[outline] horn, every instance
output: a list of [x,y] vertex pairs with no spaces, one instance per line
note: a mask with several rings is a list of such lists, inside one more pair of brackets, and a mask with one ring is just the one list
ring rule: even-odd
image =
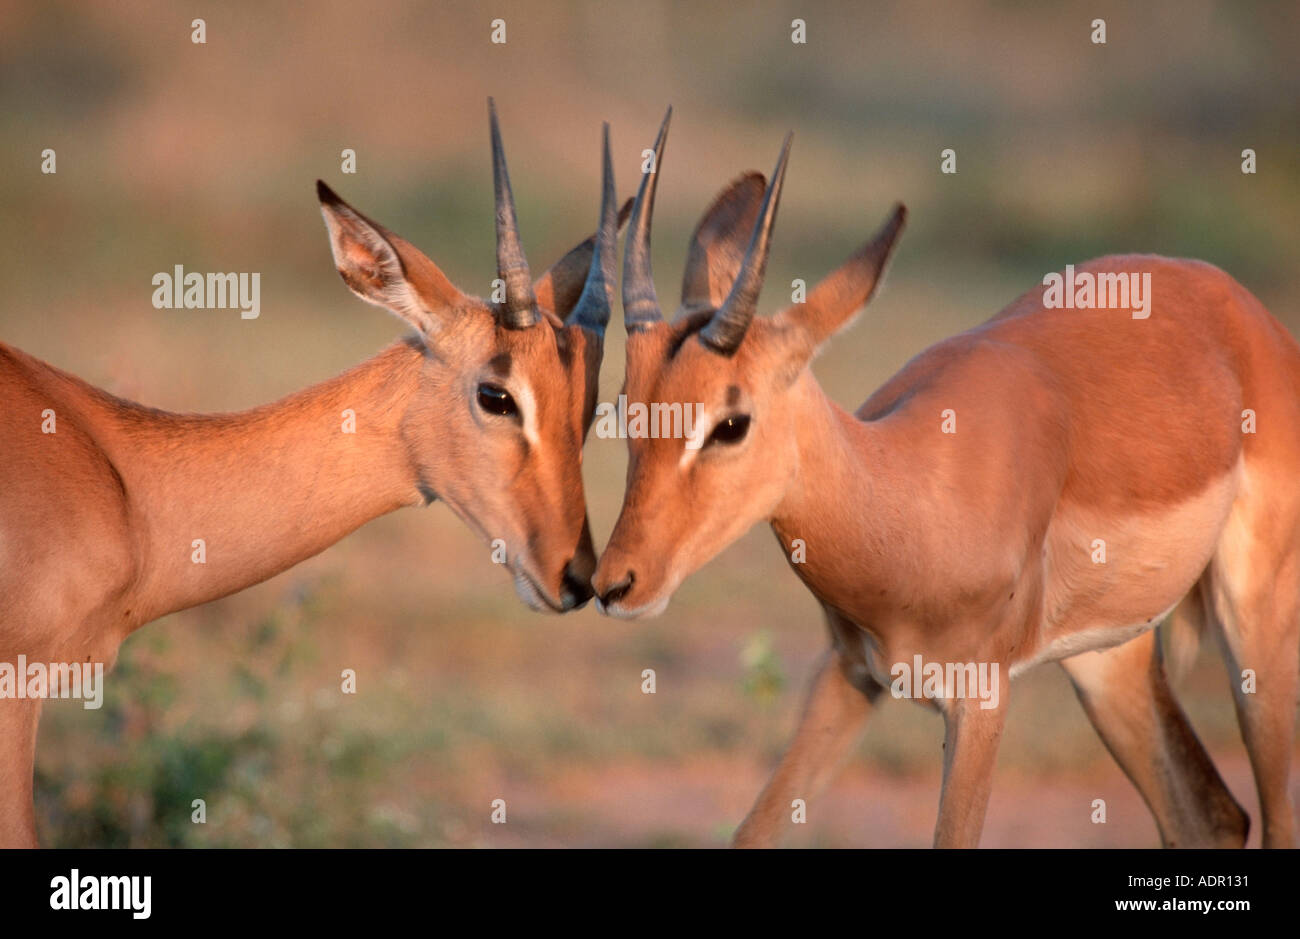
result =
[[513,197],[493,98],[489,98],[489,107],[494,178],[498,276],[504,281],[505,301],[497,306],[502,324],[511,329],[528,328],[539,321],[528,265],[520,243]]
[[651,270],[650,247],[651,220],[659,170],[672,112],[670,105],[663,120],[654,145],[653,166],[643,176],[633,209],[625,251],[622,293],[626,328],[629,334],[663,320],[655,292]]
[[581,296],[568,318],[568,322],[602,335],[609,320],[614,299],[613,291],[616,278],[616,245],[618,234],[618,211],[609,138],[609,125],[605,122],[602,126],[602,182],[601,215],[590,266]]
[[765,273],[770,247],[771,234],[774,225],[793,135],[786,136],[782,150],[768,187],[752,237],[739,273],[725,301],[699,334],[701,341],[714,351],[730,357],[737,350],[754,316]]

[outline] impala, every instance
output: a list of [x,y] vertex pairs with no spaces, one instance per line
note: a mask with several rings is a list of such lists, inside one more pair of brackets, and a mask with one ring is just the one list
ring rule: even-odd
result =
[[650,222],[659,163],[643,178],[628,226],[623,291],[628,337],[625,393],[631,401],[703,402],[705,446],[692,451],[675,439],[631,438],[625,502],[593,580],[600,608],[617,617],[659,613],[680,583],[758,521],[769,521],[794,570],[824,608],[831,646],[815,679],[795,738],[734,839],[741,846],[773,845],[788,823],[793,799],[813,799],[904,662],[987,664],[997,696],[958,696],[946,682],[926,698],[945,718],[942,789],[934,845],[978,845],[1012,676],[1044,662],[1060,662],[1098,733],[1149,805],[1164,845],[1243,845],[1250,821],[1224,784],[1171,693],[1153,628],[1169,613],[1213,629],[1222,642],[1261,803],[1264,846],[1289,846],[1295,837],[1287,785],[1295,722],[1300,610],[1300,346],[1254,297],[1225,273],[1205,263],[1146,255],[1104,257],[1079,266],[1085,274],[1149,273],[1153,301],[1146,319],[1129,309],[1050,309],[1036,286],[986,323],[920,353],[851,415],[825,397],[808,367],[817,350],[871,298],[905,221],[899,205],[878,234],[799,302],[770,318],[754,318],[789,151],[787,139],[738,270],[704,293],[687,277],[680,316],[664,322],[649,274]]
[[[580,471],[582,444],[594,410],[604,333],[612,302],[619,217],[605,127],[600,230],[566,255],[534,284],[523,252],[495,110],[490,107],[495,191],[499,303],[465,295],[418,249],[351,208],[321,182],[317,189],[338,272],[355,294],[402,317],[416,332],[343,375],[249,412],[220,415],[173,415],[126,402],[0,343],[0,661],[112,662],[124,638],[149,620],[242,590],[311,557],[364,523],[400,507],[442,500],[483,538],[503,542],[517,593],[533,609],[570,610],[586,602],[594,563]],[[0,846],[36,844],[32,777],[40,700],[0,699]]]

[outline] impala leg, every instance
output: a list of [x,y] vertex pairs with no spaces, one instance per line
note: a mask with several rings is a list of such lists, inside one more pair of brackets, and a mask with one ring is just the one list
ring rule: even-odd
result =
[[36,740],[41,700],[8,699],[0,699],[0,848],[38,848],[33,799],[33,778]]
[[973,848],[978,846],[988,802],[998,747],[1005,723],[1009,687],[1004,668],[1000,668],[997,706],[986,708],[978,697],[953,698],[944,702],[945,735],[942,790],[934,841],[935,848]]
[[1293,808],[1288,787],[1295,732],[1298,685],[1300,681],[1300,561],[1294,556],[1270,574],[1267,565],[1243,563],[1229,566],[1221,560],[1211,566],[1211,593],[1242,735],[1252,764],[1261,807],[1263,847],[1290,847],[1295,845]]
[[855,671],[838,650],[832,648],[824,657],[812,683],[795,737],[753,807],[736,832],[733,842],[734,847],[770,847],[776,844],[785,827],[791,823],[792,801],[799,798],[809,802],[819,794],[857,739],[875,698],[884,689],[866,674]]
[[1243,847],[1249,827],[1249,817],[1232,796],[1175,699],[1167,681],[1155,629],[1128,642],[1103,651],[1083,653],[1061,661],[1088,716],[1110,753],[1139,791],[1154,816],[1164,847]]

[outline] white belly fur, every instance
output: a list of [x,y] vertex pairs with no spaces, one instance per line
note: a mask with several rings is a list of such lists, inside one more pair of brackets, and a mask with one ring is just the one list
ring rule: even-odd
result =
[[[1077,507],[1062,506],[1049,529],[1044,562],[1046,583],[1044,609],[1036,646],[1010,668],[1011,677],[1035,665],[1123,643],[1160,624],[1196,582],[1213,555],[1242,478],[1243,468],[1240,461],[1233,471],[1217,479],[1192,498],[1170,508],[1119,518]],[[1105,541],[1105,563],[1094,563],[1094,539]]]

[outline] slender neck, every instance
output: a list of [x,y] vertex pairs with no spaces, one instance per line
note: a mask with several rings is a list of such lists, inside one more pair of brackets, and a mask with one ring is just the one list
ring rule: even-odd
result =
[[401,341],[340,376],[251,411],[220,415],[177,415],[119,404],[110,410],[99,440],[121,477],[141,568],[135,606],[128,619],[137,625],[164,614],[222,597],[268,578],[320,552],[366,522],[402,506],[421,501],[417,475],[402,434],[402,421],[422,368],[421,351]]
[[797,396],[797,438],[798,466],[793,480],[773,515],[771,525],[788,550],[794,539],[802,539],[807,551],[795,569],[821,599],[848,608],[851,600],[842,589],[849,584],[856,596],[876,583],[898,585],[925,568],[920,562],[925,549],[915,515],[919,498],[909,484],[907,437],[886,421],[861,421],[827,398],[810,373],[806,371],[793,391]]

